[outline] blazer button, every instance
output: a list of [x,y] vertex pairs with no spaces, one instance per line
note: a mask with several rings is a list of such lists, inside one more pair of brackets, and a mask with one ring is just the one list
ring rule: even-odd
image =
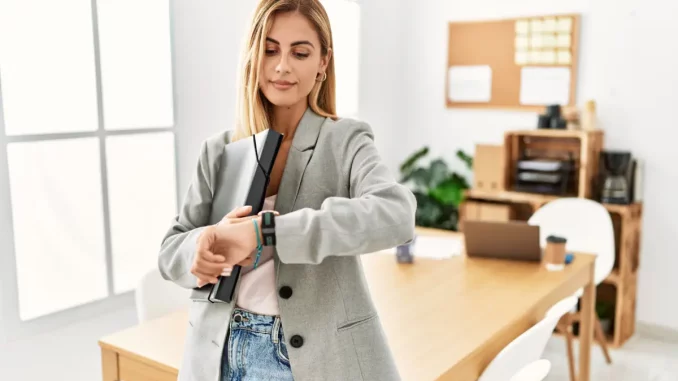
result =
[[292,288],[288,286],[284,286],[280,288],[279,293],[280,297],[281,297],[284,299],[288,299],[292,296],[293,292]]
[[298,335],[293,335],[290,340],[290,344],[295,348],[300,348],[303,344],[303,339],[302,337]]

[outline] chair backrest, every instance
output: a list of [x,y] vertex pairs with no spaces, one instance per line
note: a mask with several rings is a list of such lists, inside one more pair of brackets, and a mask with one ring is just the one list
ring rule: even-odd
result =
[[564,198],[551,201],[536,211],[529,220],[528,224],[540,226],[540,241],[543,248],[546,244],[546,238],[550,235],[557,235],[567,238],[566,248],[567,252],[580,252],[597,255],[595,267],[595,283],[600,284],[610,273],[614,265],[615,251],[614,231],[612,221],[609,212],[599,203],[592,200],[581,198]]
[[135,302],[137,310],[137,316],[140,323],[149,320],[165,315],[180,309],[188,307],[190,302],[190,291],[162,278],[158,269],[153,269],[145,274],[139,283],[135,292]]
[[561,317],[568,311],[575,307],[579,298],[573,296],[562,300],[552,307],[539,322],[515,339],[504,348],[495,357],[483,372],[478,381],[505,381],[522,370],[526,366],[540,359],[543,353],[548,341]]
[[551,367],[550,361],[545,359],[541,359],[534,362],[528,365],[522,369],[516,374],[511,377],[510,381],[543,381],[546,377],[550,371]]

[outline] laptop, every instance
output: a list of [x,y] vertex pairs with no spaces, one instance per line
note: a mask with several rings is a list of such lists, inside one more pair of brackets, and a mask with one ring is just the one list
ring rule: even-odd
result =
[[502,222],[494,222],[474,220],[465,220],[463,228],[467,257],[479,257],[525,261],[541,261],[542,255],[540,244],[540,231],[538,225],[530,225],[525,222],[518,221]]

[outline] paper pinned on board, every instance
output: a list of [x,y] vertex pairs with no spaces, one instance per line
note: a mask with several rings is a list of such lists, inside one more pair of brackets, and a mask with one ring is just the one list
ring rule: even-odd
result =
[[528,34],[530,30],[530,26],[529,21],[525,20],[518,20],[517,22],[516,20],[515,28],[516,34],[522,34],[520,35]]
[[556,62],[556,53],[553,49],[549,49],[547,50],[543,50],[541,53],[541,63],[544,64],[555,64]]
[[562,34],[562,33],[557,35],[556,39],[556,43],[557,47],[565,48],[569,48],[571,45],[571,38],[570,34]]
[[543,35],[543,47],[546,48],[555,48],[557,44],[556,35],[552,34],[547,34]]
[[421,257],[442,259],[449,258],[462,254],[462,239],[455,237],[417,236],[412,249],[413,255],[416,257]]
[[572,62],[572,58],[571,54],[569,50],[559,50],[557,53],[558,57],[557,62],[559,64],[570,65]]
[[561,17],[557,19],[556,31],[563,33],[571,33],[573,28],[573,21],[571,17]]
[[492,75],[492,71],[490,66],[486,65],[481,65],[477,66],[453,66],[449,68],[448,75],[448,99],[455,102],[474,102],[485,103],[491,101]]
[[541,52],[538,50],[530,50],[528,56],[528,63],[535,64],[541,64]]
[[515,56],[515,64],[520,66],[525,65],[529,63],[529,56],[527,51],[516,51]]
[[530,46],[530,41],[528,37],[522,36],[517,36],[515,40],[515,49],[518,50],[525,50],[529,48]]
[[540,48],[544,47],[544,39],[543,35],[539,34],[535,34],[531,36],[531,43],[530,43],[532,48]]
[[[437,259],[448,259],[463,254],[463,244],[461,238],[457,237],[435,236],[428,236],[418,235],[410,248],[410,253],[415,257]],[[391,249],[379,252],[383,254],[394,255],[398,252],[396,247]]]
[[530,22],[530,29],[532,33],[539,33],[543,32],[543,21],[539,19],[532,19]]
[[555,17],[548,17],[543,20],[542,29],[543,32],[555,32],[557,28],[557,23]]
[[556,104],[565,105],[569,104],[570,88],[571,77],[569,68],[563,67],[523,67],[521,70],[521,78],[520,101],[521,105],[545,105]]

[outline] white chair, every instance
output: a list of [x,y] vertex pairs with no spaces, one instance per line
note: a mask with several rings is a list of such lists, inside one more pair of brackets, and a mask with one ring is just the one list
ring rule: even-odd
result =
[[594,282],[599,285],[610,273],[613,267],[615,257],[614,232],[611,218],[608,211],[599,203],[592,200],[581,198],[562,198],[550,202],[537,210],[528,221],[528,225],[540,225],[540,239],[542,246],[546,246],[546,238],[550,235],[557,235],[567,238],[566,248],[568,252],[582,252],[596,255]]
[[157,268],[155,268],[144,275],[140,281],[135,292],[135,302],[137,310],[137,315],[139,323],[149,320],[168,314],[177,310],[188,308],[190,301],[190,294],[191,290],[183,288],[169,281],[164,279]]
[[[573,296],[562,300],[552,307],[546,314],[544,318],[515,339],[499,352],[483,372],[478,381],[505,381],[509,378],[522,373],[529,374],[531,368],[523,369],[536,361],[540,360],[547,343],[561,317],[577,305],[578,298]],[[538,377],[533,380],[540,380]]]
[[545,359],[541,359],[534,362],[528,365],[522,369],[509,380],[512,381],[540,381],[544,380],[550,371],[551,367],[550,361]]
[[[614,228],[609,213],[600,203],[585,198],[561,198],[548,203],[536,211],[529,220],[528,224],[540,226],[540,240],[543,248],[546,244],[546,238],[550,235],[558,235],[567,239],[566,248],[568,252],[581,252],[596,255],[594,279],[596,286],[608,277],[614,265],[615,255]],[[572,337],[569,330],[571,324],[578,320],[577,314],[567,314],[557,329],[566,335],[571,380],[575,380],[574,361],[572,347]],[[594,328],[595,338],[599,342],[608,363],[612,363],[600,321],[596,316]],[[580,298],[584,290],[579,289],[575,295]]]

